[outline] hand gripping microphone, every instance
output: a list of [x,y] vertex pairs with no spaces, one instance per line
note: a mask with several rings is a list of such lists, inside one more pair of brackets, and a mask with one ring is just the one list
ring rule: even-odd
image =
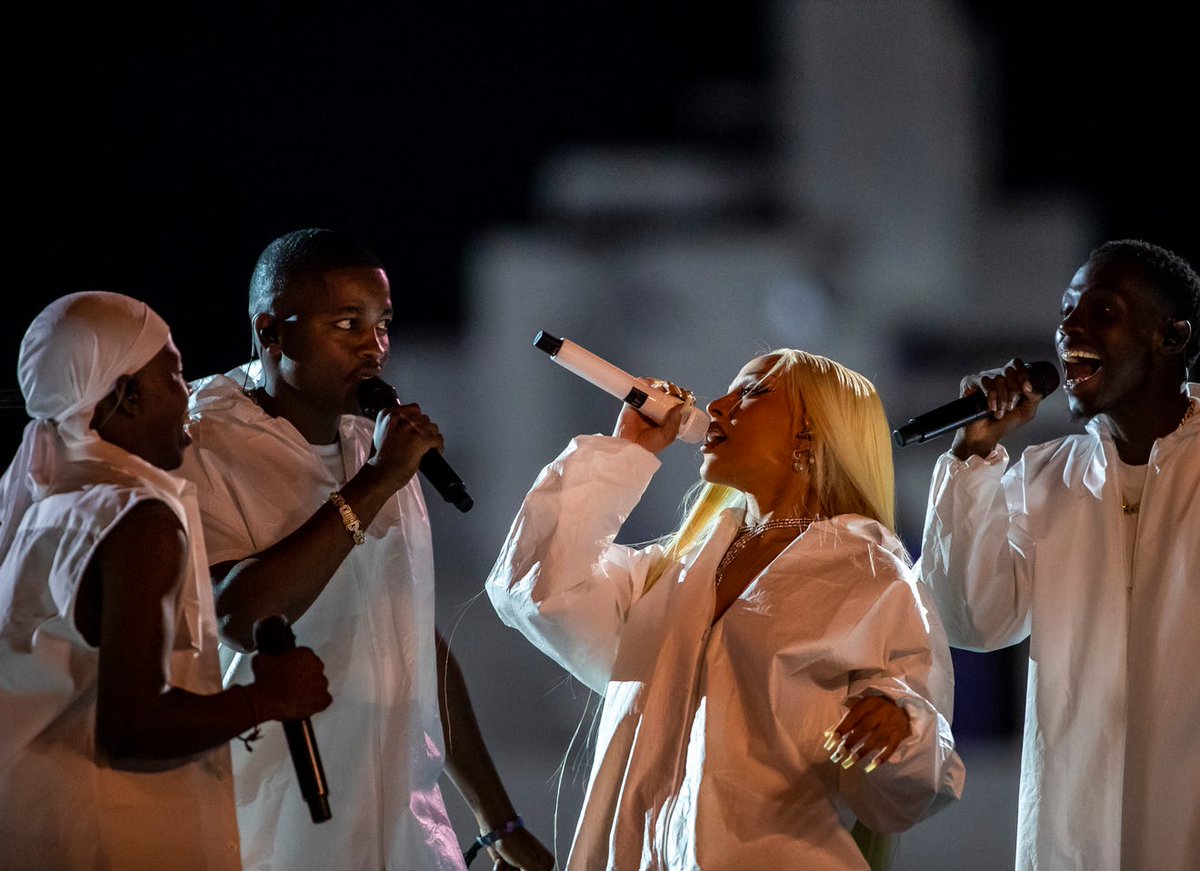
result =
[[[631,375],[567,339],[557,338],[540,330],[534,338],[534,346],[548,353],[555,362],[613,396],[634,407],[655,422],[661,424],[667,412],[681,402],[679,398],[651,388]],[[706,413],[693,405],[688,405],[684,412],[678,435],[685,442],[697,443],[704,439],[710,421]]]
[[[419,463],[418,469],[443,498],[462,512],[470,510],[474,503],[467,492],[463,482],[436,449],[431,449],[424,454]],[[397,407],[401,404],[394,388],[380,378],[372,378],[363,381],[358,388],[357,400],[366,416],[375,417],[382,408]]]
[[[902,426],[893,430],[893,440],[899,448],[913,443],[920,444],[987,416],[989,412],[986,394],[982,390],[950,402],[912,419]],[[1036,361],[1027,365],[1026,374],[1034,391],[1043,398],[1059,387],[1060,377],[1056,367],[1048,361]]]
[[[303,798],[308,805],[312,821],[317,824],[331,819],[327,784],[310,719],[282,722],[282,724]],[[295,636],[283,615],[275,615],[261,619],[255,623],[253,634],[256,647],[260,654],[271,656],[282,654],[295,648]]]

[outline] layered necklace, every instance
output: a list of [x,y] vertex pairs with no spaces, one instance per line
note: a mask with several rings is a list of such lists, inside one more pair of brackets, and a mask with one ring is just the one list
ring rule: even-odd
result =
[[789,528],[798,530],[797,534],[803,532],[814,522],[821,519],[819,515],[810,517],[795,517],[775,519],[756,524],[742,525],[733,541],[729,546],[717,567],[715,574],[716,587],[720,586],[726,569],[743,549],[768,530],[780,528]]

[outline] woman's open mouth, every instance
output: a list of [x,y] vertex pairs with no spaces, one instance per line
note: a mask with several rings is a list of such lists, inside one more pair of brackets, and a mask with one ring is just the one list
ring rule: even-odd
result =
[[717,445],[725,441],[727,437],[716,424],[711,424],[707,431],[706,435],[701,447],[702,451],[710,450]]

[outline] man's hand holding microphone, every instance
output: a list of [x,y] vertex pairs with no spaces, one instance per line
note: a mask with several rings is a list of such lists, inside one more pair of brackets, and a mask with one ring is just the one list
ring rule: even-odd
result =
[[964,397],[982,394],[987,402],[987,415],[967,424],[956,431],[951,449],[955,456],[964,461],[972,455],[989,456],[1002,438],[1033,420],[1040,404],[1049,391],[1039,392],[1032,383],[1028,369],[1020,358],[1014,358],[1003,367],[963,377],[960,386],[960,394]]

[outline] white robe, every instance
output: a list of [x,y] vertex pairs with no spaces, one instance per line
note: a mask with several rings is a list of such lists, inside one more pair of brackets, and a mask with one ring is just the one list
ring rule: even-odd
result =
[[[651,453],[622,439],[582,435],[543,471],[527,497],[485,587],[500,617],[604,698],[590,783],[568,866],[573,869],[708,869],[789,868],[860,869],[867,866],[847,830],[849,812],[880,831],[901,831],[960,794],[963,776],[948,725],[952,677],[941,629],[922,605],[899,542],[876,522],[850,514],[816,523],[787,547],[710,629],[715,604],[714,569],[740,523],[740,511],[727,511],[700,553],[670,567],[643,597],[646,572],[659,548],[640,550],[613,544],[613,539],[660,463]],[[828,760],[823,731],[839,722],[853,698],[875,693],[892,698],[910,714],[913,732],[889,762],[868,776],[862,762],[847,772]]]
[[[366,531],[366,544],[354,547],[315,602],[294,625],[297,643],[310,647],[323,659],[334,703],[311,718],[330,791],[332,819],[314,826],[301,796],[280,725],[266,723],[252,753],[235,746],[233,756],[244,867],[264,871],[317,868],[446,871],[463,869],[462,855],[438,786],[445,759],[436,683],[432,540],[420,486],[415,478],[387,502]],[[268,416],[242,393],[240,372],[198,381],[192,397],[192,447],[181,473],[196,483],[211,563],[216,564],[256,554],[297,529],[342,485],[290,422]],[[368,459],[374,425],[361,417],[343,416],[339,429],[346,476],[355,474]],[[249,657],[239,657],[225,676],[227,682],[250,682]]]
[[206,561],[191,487],[108,443],[95,443],[87,451],[94,458],[70,463],[57,473],[53,491],[39,497],[24,515],[0,570],[0,870],[157,871],[161,869],[202,869],[232,871],[240,867],[229,750],[225,744],[184,761],[147,762],[142,771],[114,770],[99,754],[94,740],[99,650],[76,629],[74,615],[80,583],[98,546],[135,505],[148,499],[167,503],[188,535],[189,564],[174,606],[175,628],[167,661],[170,685],[206,695],[221,690],[215,619]]
[[[1030,447],[1010,470],[1002,446],[988,459],[973,457],[964,463],[948,454],[939,459],[933,478],[921,563],[922,578],[932,587],[951,643],[969,649],[989,651],[1031,638],[1018,826],[1017,868],[1055,871],[1116,869],[1170,871],[1195,868],[1200,858],[1200,699],[1194,678],[1200,658],[1200,500],[1200,415],[1154,443],[1137,521],[1131,573],[1127,561],[1127,524],[1113,471],[1118,458],[1110,433],[1097,419],[1087,424],[1089,432]],[[1200,386],[1191,384],[1189,395],[1200,397]]]

